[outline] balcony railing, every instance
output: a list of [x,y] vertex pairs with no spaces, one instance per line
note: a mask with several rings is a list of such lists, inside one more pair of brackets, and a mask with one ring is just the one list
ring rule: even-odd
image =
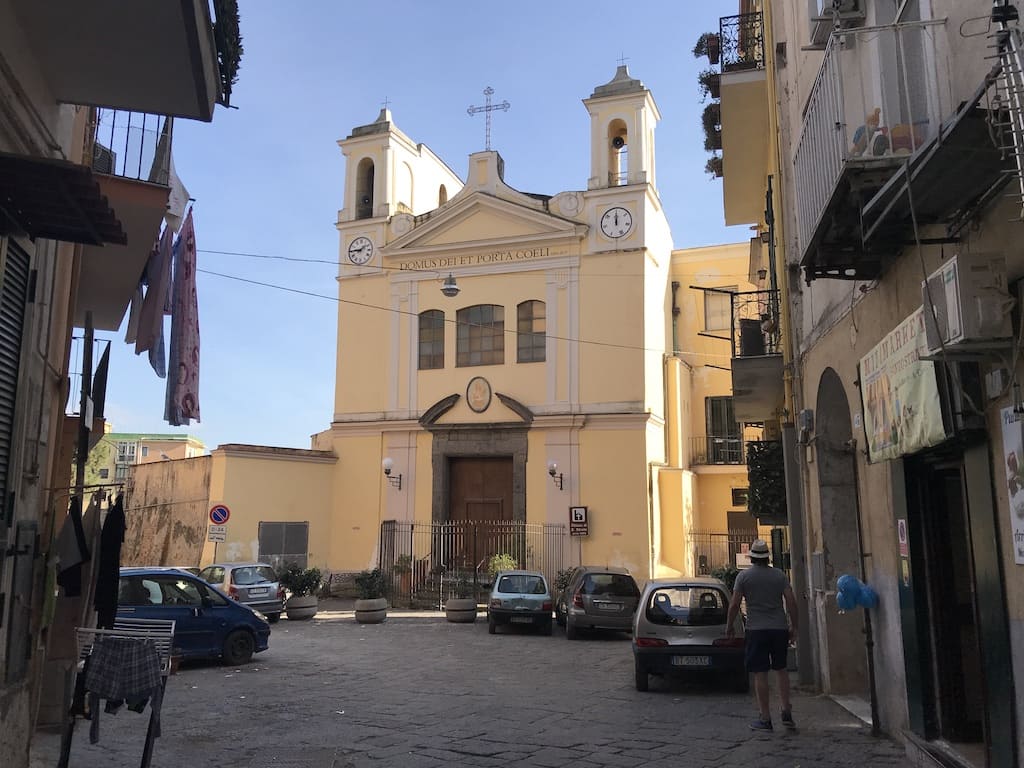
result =
[[830,207],[843,202],[837,192],[856,183],[842,184],[846,171],[871,172],[876,187],[886,179],[885,170],[896,167],[934,135],[951,105],[948,45],[943,21],[924,21],[878,27],[843,30],[830,36],[822,64],[805,108],[801,135],[794,155],[795,183],[801,254],[817,244],[832,217]]
[[166,186],[169,182],[170,157],[173,134],[173,118],[165,116],[97,108],[94,129],[95,141],[92,160],[92,168],[95,172],[155,183]]
[[733,357],[748,357],[781,354],[781,338],[779,322],[779,290],[766,290],[764,291],[736,292],[731,294],[731,336],[733,344]]
[[690,438],[690,465],[746,465],[746,454],[745,443],[742,437],[735,435],[727,435],[723,436],[699,436]]
[[721,69],[723,73],[764,68],[765,60],[762,13],[749,13],[720,18]]

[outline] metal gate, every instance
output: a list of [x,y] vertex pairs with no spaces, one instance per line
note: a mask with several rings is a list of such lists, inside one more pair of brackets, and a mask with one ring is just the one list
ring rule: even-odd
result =
[[442,523],[414,523],[390,520],[381,523],[379,566],[389,585],[389,597],[392,604],[438,605],[454,592],[455,583],[462,578],[472,584],[473,594],[478,596],[490,583],[489,565],[494,556],[505,556],[504,561],[519,568],[544,572],[550,583],[563,567],[566,530],[564,525],[499,521],[458,521]]

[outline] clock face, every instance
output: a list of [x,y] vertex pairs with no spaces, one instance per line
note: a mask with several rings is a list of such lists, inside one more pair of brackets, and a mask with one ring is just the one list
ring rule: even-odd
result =
[[632,216],[629,211],[621,207],[613,207],[604,213],[601,219],[600,224],[602,232],[608,237],[617,239],[622,237],[630,231],[632,226]]
[[373,252],[373,244],[367,237],[361,236],[353,239],[348,248],[348,258],[353,264],[360,265],[366,264],[372,256]]

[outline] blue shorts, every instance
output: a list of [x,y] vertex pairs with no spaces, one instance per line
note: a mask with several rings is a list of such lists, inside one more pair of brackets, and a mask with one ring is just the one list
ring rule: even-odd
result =
[[789,631],[782,629],[764,629],[760,630],[747,630],[745,634],[745,663],[747,671],[752,673],[766,672],[770,669],[775,670],[781,670],[786,669],[789,638]]

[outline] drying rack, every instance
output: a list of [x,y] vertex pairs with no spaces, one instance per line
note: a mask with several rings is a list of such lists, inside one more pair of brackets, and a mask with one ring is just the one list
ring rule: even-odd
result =
[[[143,640],[151,640],[154,644],[160,659],[161,685],[165,689],[170,670],[175,622],[171,620],[124,618],[118,617],[115,621],[113,629],[76,628],[78,655],[77,671],[81,675],[84,662],[91,653],[97,638],[102,637]],[[77,716],[70,714],[62,735],[61,752],[57,768],[67,768]],[[153,750],[155,714],[151,709],[140,768],[149,768]]]

